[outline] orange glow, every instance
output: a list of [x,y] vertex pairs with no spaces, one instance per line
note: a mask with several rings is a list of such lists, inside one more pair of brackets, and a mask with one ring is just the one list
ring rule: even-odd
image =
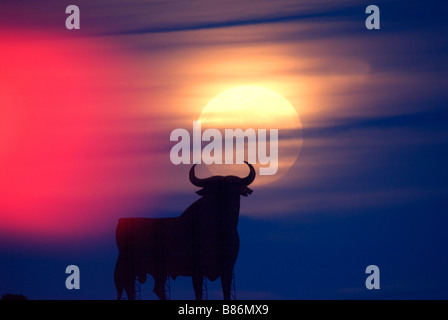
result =
[[[109,90],[105,93],[105,83],[111,79],[123,77],[123,71],[114,55],[106,51],[107,46],[91,40],[64,40],[56,35],[46,34],[12,34],[3,41],[0,60],[0,229],[3,234],[18,234],[51,239],[55,236],[66,238],[103,231],[94,229],[104,220],[113,227],[117,214],[124,211],[125,204],[128,200],[122,190],[129,187],[129,177],[122,172],[127,165],[121,167],[111,156],[124,147],[115,140],[112,144],[107,137],[114,135],[113,128],[109,128],[112,118],[122,116],[125,121],[127,108],[120,107],[120,97]],[[102,160],[107,152],[110,157]]]

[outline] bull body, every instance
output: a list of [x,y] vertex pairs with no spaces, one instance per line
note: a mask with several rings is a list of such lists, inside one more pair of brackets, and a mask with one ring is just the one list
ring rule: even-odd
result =
[[119,253],[115,270],[115,285],[120,299],[124,289],[129,299],[135,299],[135,291],[134,284],[136,278],[142,283],[146,281],[146,274],[152,275],[155,280],[154,291],[160,299],[166,299],[164,288],[167,277],[192,276],[196,299],[202,299],[202,283],[205,276],[214,282],[220,276],[224,299],[230,299],[230,292],[233,268],[237,258],[239,247],[239,240],[237,228],[240,206],[240,195],[246,196],[253,191],[246,187],[255,179],[255,172],[252,166],[248,164],[250,168],[250,175],[246,178],[214,176],[207,179],[197,179],[194,175],[194,165],[190,171],[190,180],[194,185],[204,188],[197,192],[201,197],[186,209],[181,216],[174,218],[120,218],[116,231],[116,237]]

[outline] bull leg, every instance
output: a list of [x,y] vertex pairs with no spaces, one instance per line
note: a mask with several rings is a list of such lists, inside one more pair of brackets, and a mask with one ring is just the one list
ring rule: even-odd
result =
[[134,283],[135,277],[132,276],[132,273],[126,265],[126,261],[119,255],[116,265],[114,275],[115,284],[117,292],[117,299],[119,300],[122,298],[123,290],[125,291],[129,300],[135,300],[135,292]]
[[167,300],[166,294],[165,291],[165,285],[167,278],[167,276],[165,275],[155,276],[155,283],[154,288],[153,290],[160,300]]
[[129,301],[130,300],[135,300],[136,298],[135,285],[134,281],[130,280],[131,281],[127,281],[127,283],[124,289],[127,295]]
[[192,277],[193,284],[195,295],[195,299],[198,300],[202,300],[203,298],[203,283],[204,277],[201,275],[196,275]]
[[117,300],[120,300],[122,296],[125,284],[124,285],[123,262],[119,255],[116,264],[114,274],[114,279],[115,285],[117,292]]
[[223,295],[224,300],[230,300],[230,295],[232,279],[232,270],[226,270],[225,272],[224,270],[221,276],[221,283],[222,287]]

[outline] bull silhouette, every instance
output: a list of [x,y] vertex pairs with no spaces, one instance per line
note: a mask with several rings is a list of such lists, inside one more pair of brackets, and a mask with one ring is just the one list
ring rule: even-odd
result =
[[196,192],[201,197],[186,209],[181,216],[173,218],[120,218],[116,231],[116,237],[119,253],[115,269],[114,278],[119,300],[121,299],[124,289],[129,299],[135,299],[135,279],[144,284],[147,274],[153,275],[155,281],[154,290],[159,299],[165,300],[166,296],[164,288],[167,277],[191,276],[196,299],[202,300],[202,284],[205,276],[213,282],[220,276],[224,300],[230,300],[230,294],[233,268],[236,261],[239,249],[239,238],[237,229],[240,207],[240,196],[247,196],[253,192],[247,187],[254,181],[256,174],[252,165],[246,162],[251,172],[244,178],[233,176],[214,176],[204,179],[200,179],[195,176],[195,165],[190,169],[189,178],[192,184],[203,189]]

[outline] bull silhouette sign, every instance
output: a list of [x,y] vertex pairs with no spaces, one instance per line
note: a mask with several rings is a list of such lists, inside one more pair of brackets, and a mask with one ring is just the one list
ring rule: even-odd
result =
[[115,269],[114,278],[119,300],[125,290],[129,300],[135,299],[135,280],[144,283],[148,274],[152,275],[155,281],[154,290],[159,299],[163,300],[167,298],[164,288],[167,277],[188,276],[192,278],[196,300],[202,299],[202,285],[205,276],[213,282],[220,277],[224,300],[230,300],[230,295],[233,269],[236,261],[239,249],[239,239],[237,228],[240,206],[240,196],[247,196],[253,192],[247,187],[254,181],[256,174],[252,165],[246,162],[251,172],[244,178],[233,176],[214,176],[203,179],[196,178],[194,164],[190,170],[189,175],[190,182],[201,189],[197,192],[201,197],[186,209],[181,216],[173,218],[120,218],[116,231],[116,237],[119,253]]

